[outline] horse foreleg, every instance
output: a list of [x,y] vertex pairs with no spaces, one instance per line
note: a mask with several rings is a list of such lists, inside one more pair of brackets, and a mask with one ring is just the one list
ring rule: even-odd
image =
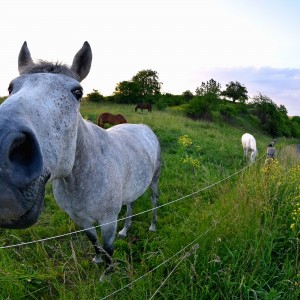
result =
[[87,236],[92,243],[94,247],[96,254],[97,255],[93,258],[93,262],[97,264],[101,263],[103,261],[101,257],[101,254],[104,252],[102,248],[99,243],[97,236],[97,234],[95,228],[91,229],[85,230],[85,232]]
[[131,203],[127,204],[127,211],[125,223],[123,228],[118,234],[118,236],[122,238],[127,236],[127,232],[131,226],[132,222],[132,215],[133,207],[134,205],[132,201]]
[[246,146],[244,149],[244,154],[245,160],[247,160],[248,154],[248,149]]

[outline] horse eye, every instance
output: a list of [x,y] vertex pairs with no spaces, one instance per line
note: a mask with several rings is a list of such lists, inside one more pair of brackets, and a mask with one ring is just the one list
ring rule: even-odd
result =
[[82,89],[76,89],[72,91],[73,94],[77,100],[81,100],[82,96],[83,96],[83,92]]

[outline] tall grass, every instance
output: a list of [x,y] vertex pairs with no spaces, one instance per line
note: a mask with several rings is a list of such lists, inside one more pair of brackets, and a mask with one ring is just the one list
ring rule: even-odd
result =
[[[0,249],[0,299],[100,299],[115,292],[109,299],[149,299],[154,295],[154,299],[298,299],[300,291],[299,248],[300,204],[300,171],[299,156],[293,147],[285,147],[291,140],[278,139],[278,159],[269,165],[264,165],[264,157],[248,168],[243,160],[240,138],[243,133],[241,129],[222,124],[192,121],[175,111],[159,111],[135,113],[134,106],[82,103],[81,114],[94,123],[99,112],[123,113],[131,123],[145,123],[152,127],[160,139],[163,157],[162,174],[160,180],[160,204],[165,205],[158,210],[158,232],[152,233],[148,232],[151,217],[149,213],[136,216],[128,236],[125,240],[116,240],[114,257],[115,271],[107,281],[99,283],[99,278],[104,269],[91,263],[93,248],[83,233],[79,233],[44,242],[8,249]],[[26,230],[0,230],[0,246],[9,245],[66,233],[78,229],[66,214],[56,206],[49,183],[47,187],[44,212],[38,224]],[[135,213],[151,208],[150,195],[147,191],[136,203]],[[270,137],[257,135],[259,155],[263,155]],[[243,169],[243,171],[208,189],[203,188]],[[181,197],[186,198],[168,205]],[[184,144],[185,136],[190,142]],[[123,221],[117,226],[121,229]],[[126,214],[122,211],[120,217]]]

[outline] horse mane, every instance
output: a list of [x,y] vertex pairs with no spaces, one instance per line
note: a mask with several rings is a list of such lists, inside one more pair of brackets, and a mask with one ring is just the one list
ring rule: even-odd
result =
[[38,60],[38,62],[37,63],[28,65],[21,68],[20,74],[26,74],[43,73],[62,74],[73,78],[79,81],[79,77],[76,73],[70,69],[70,67],[64,64],[57,62],[54,63],[42,60]]

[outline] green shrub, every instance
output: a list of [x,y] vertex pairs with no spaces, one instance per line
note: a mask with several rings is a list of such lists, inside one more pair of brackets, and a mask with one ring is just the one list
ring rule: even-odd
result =
[[85,98],[86,101],[94,102],[101,103],[99,102],[104,102],[104,96],[99,93],[98,90],[94,89],[93,88],[93,92],[89,93]]
[[187,108],[187,115],[192,118],[195,119],[201,119],[210,120],[212,119],[212,115],[210,107],[211,107],[211,103],[209,102],[207,97],[203,96],[197,96],[192,99],[188,107]]
[[156,106],[158,110],[162,110],[168,107],[168,103],[161,97],[156,103]]
[[218,109],[222,117],[226,120],[232,119],[233,117],[237,115],[237,111],[235,107],[231,105],[227,104],[221,104]]
[[291,126],[291,133],[293,137],[300,137],[300,117],[298,116],[296,116],[292,118],[291,121],[290,128]]
[[156,101],[157,108],[161,110],[167,107],[177,106],[183,104],[187,103],[186,102],[185,98],[181,95],[174,95],[167,93],[164,95],[159,95],[159,96]]

